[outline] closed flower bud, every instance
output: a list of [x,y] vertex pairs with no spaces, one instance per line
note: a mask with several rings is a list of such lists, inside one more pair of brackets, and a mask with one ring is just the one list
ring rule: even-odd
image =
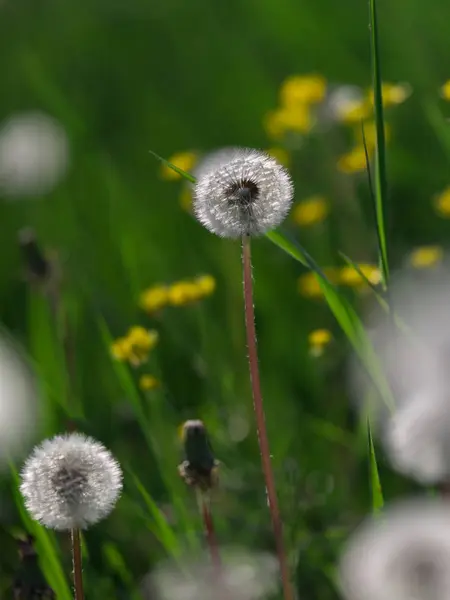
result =
[[263,152],[252,149],[236,148],[228,151],[214,153],[210,161],[206,159],[199,169],[199,176],[194,189],[194,211],[197,218],[208,230],[222,237],[236,238],[246,235],[257,236],[277,227],[285,218],[291,206],[293,198],[293,185],[289,172],[274,159]]
[[197,486],[203,489],[208,489],[214,486],[216,482],[218,461],[215,460],[205,426],[201,420],[187,420],[182,427],[182,438],[184,449],[185,459],[179,467],[180,474],[188,485]]
[[112,510],[122,490],[122,473],[119,465],[110,452],[99,442],[82,434],[74,433],[55,437],[36,447],[22,469],[20,490],[25,500],[25,504],[32,518],[49,528],[60,530],[69,530],[75,528],[84,529],[106,517]]

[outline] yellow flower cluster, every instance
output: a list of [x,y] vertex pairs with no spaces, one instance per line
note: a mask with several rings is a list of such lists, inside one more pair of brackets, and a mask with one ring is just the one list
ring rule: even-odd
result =
[[[331,283],[353,288],[358,291],[363,290],[367,288],[367,280],[374,285],[381,283],[381,273],[378,267],[375,265],[365,263],[361,263],[357,265],[363,276],[352,266],[348,265],[341,268],[331,267],[324,268],[323,271]],[[317,277],[313,272],[309,272],[298,278],[298,290],[301,295],[310,298],[318,298],[322,297],[323,293]]]
[[448,101],[449,99],[450,101],[450,80],[447,80],[441,87],[440,91],[442,98],[443,98]]
[[[195,165],[197,161],[197,157],[196,153],[189,151],[180,152],[173,155],[167,160],[177,167],[186,172],[190,172]],[[182,176],[175,171],[171,168],[164,164],[163,164],[161,168],[161,175],[162,179],[170,181],[175,180],[181,179]]]
[[[364,137],[361,129],[361,125],[355,126],[353,131],[354,135],[355,146],[350,151],[339,157],[337,164],[337,169],[344,173],[353,173],[366,170],[367,164],[367,158],[372,159],[376,144],[376,125],[374,121],[369,121],[364,124]],[[388,125],[385,124],[384,132],[385,134],[385,141],[388,142],[391,136],[391,131]],[[367,155],[366,159],[366,151],[364,147],[364,139],[366,145]]]
[[[357,100],[353,99],[348,101],[348,107],[344,106],[340,108],[339,120],[346,124],[354,125],[354,140],[355,144],[353,148],[338,159],[337,166],[338,170],[344,173],[354,173],[366,170],[366,153],[364,147],[364,141],[360,123],[364,121],[364,136],[367,150],[368,158],[372,158],[376,145],[376,127],[375,122],[371,119],[373,115],[373,91],[370,89]],[[383,104],[386,107],[397,105],[404,102],[408,98],[411,93],[411,87],[407,84],[394,84],[386,82],[382,84]],[[385,124],[385,137],[386,143],[390,138],[390,129]]]
[[161,386],[160,382],[157,378],[152,375],[148,374],[144,374],[140,377],[139,382],[139,387],[144,391],[151,391]]
[[434,205],[437,212],[440,216],[446,218],[450,218],[450,186],[446,188],[434,198]]
[[330,331],[324,328],[313,330],[308,336],[308,342],[311,354],[314,356],[320,356],[331,341],[332,339],[332,335]]
[[174,283],[170,285],[157,285],[149,288],[142,293],[139,300],[139,306],[148,313],[153,313],[158,311],[167,306],[180,306],[192,303],[211,295],[214,291],[216,286],[216,280],[210,275],[202,275],[192,280],[180,281]]
[[328,204],[325,198],[316,194],[302,201],[295,206],[292,213],[292,218],[298,225],[307,227],[312,226],[323,221],[327,217],[329,210]]
[[314,119],[312,111],[312,107],[324,100],[326,92],[326,79],[319,75],[312,74],[310,75],[295,75],[288,78],[282,84],[279,95],[279,106],[274,110],[269,112],[266,116],[264,123],[266,131],[269,137],[273,139],[280,139],[284,137],[286,133],[291,132],[302,134],[309,132],[313,125]]
[[429,268],[435,266],[441,262],[444,255],[443,248],[434,244],[429,246],[425,246],[419,247],[413,250],[410,255],[409,259],[410,265],[417,269],[424,269]]
[[159,337],[158,333],[154,330],[148,330],[140,326],[135,326],[130,328],[126,336],[116,339],[113,343],[111,349],[112,354],[115,359],[124,362],[128,362],[134,366],[139,366],[147,361],[150,351],[154,348],[158,341]]
[[[373,113],[373,91],[371,88],[362,93],[360,99],[352,99],[348,101],[347,105],[340,107],[338,118],[341,122],[348,124],[359,124],[363,121],[372,117]],[[403,103],[411,94],[411,88],[409,84],[405,83],[395,83],[383,82],[382,89],[383,107],[390,107]]]

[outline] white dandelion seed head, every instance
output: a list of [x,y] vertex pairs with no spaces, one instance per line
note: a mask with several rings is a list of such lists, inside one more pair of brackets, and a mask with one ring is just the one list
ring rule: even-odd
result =
[[261,235],[279,225],[286,217],[292,204],[294,190],[291,178],[287,170],[277,163],[275,159],[257,150],[242,148],[236,148],[223,153],[219,152],[206,160],[199,171],[200,175],[194,188],[194,212],[198,220],[210,231],[222,237],[237,238],[246,235]]
[[50,192],[63,176],[67,168],[69,157],[69,146],[66,132],[60,124],[50,116],[40,112],[26,112],[12,115],[0,125],[0,193],[11,198],[19,196],[38,196]]
[[34,381],[30,370],[9,341],[4,338],[0,337],[0,470],[8,467],[8,460],[19,456],[33,436],[40,423],[40,417]]
[[426,485],[445,480],[450,476],[450,444],[447,440],[450,430],[450,419],[449,402],[442,398],[436,398],[428,401],[429,397],[419,393],[402,406],[387,420],[384,431],[384,444],[392,465],[395,469],[405,475],[409,476]]
[[450,509],[443,501],[435,499],[402,501],[386,509],[382,514],[369,518],[352,536],[344,549],[339,566],[339,584],[345,600],[450,600]]
[[278,563],[271,554],[250,552],[239,548],[222,548],[221,553],[221,563],[220,572],[212,565],[209,557],[203,556],[196,560],[189,556],[182,564],[182,571],[173,561],[166,561],[157,566],[153,572],[144,579],[142,589],[143,597],[161,600],[217,600],[223,598],[231,598],[235,600],[262,600],[278,590]]
[[67,530],[74,528],[84,529],[108,516],[118,499],[122,489],[122,473],[119,465],[110,452],[99,442],[80,433],[70,433],[47,440],[35,448],[22,469],[20,490],[25,500],[26,508],[34,519],[50,529]]
[[397,322],[383,311],[374,310],[367,320],[370,339],[375,349],[379,366],[393,395],[395,406],[390,411],[365,375],[358,360],[352,363],[351,376],[355,398],[363,412],[368,408],[364,402],[368,395],[375,400],[370,407],[377,432],[384,445],[394,468],[422,483],[436,483],[450,477],[450,312],[447,305],[450,294],[450,275],[446,267],[432,272],[417,274],[399,274],[390,280],[390,301],[395,311]]

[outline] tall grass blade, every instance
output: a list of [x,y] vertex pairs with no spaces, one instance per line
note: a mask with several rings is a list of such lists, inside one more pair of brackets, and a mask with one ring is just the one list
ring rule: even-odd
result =
[[385,216],[387,197],[386,151],[384,117],[382,93],[382,83],[380,59],[378,35],[377,9],[376,0],[369,0],[369,13],[370,43],[372,66],[373,91],[376,133],[375,164],[375,199],[376,225],[379,244],[380,259],[383,277],[383,282],[385,287],[387,286],[389,275],[388,253],[385,220]]

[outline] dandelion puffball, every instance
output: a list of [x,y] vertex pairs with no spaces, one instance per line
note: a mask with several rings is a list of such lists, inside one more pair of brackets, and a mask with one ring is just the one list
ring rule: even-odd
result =
[[106,517],[112,510],[122,491],[122,473],[119,465],[110,452],[99,442],[82,434],[72,433],[57,436],[38,445],[26,462],[22,470],[20,490],[24,498],[26,507],[32,517],[46,527],[58,530],[66,530],[77,528],[84,529]]
[[340,587],[346,600],[450,600],[450,510],[444,501],[433,499],[401,502],[385,510],[382,514],[369,518],[350,539],[345,548],[340,561],[339,574]]
[[66,133],[62,126],[50,116],[40,112],[15,113],[0,125],[0,193],[8,197],[41,195],[50,192],[63,176],[67,167],[69,156],[69,146]]
[[[394,406],[388,410],[380,395],[373,393],[373,388],[356,359],[353,364],[352,375],[355,397],[359,401],[371,397],[371,411],[376,432],[383,443],[393,467],[403,474],[411,477],[422,483],[430,484],[448,480],[450,473],[450,373],[448,360],[450,356],[450,313],[448,307],[448,300],[450,296],[450,275],[446,268],[442,267],[435,271],[417,274],[408,272],[398,274],[391,280],[389,297],[395,312],[395,317],[375,308],[367,322],[370,339],[374,347],[380,369],[392,393]],[[361,408],[363,415],[367,408],[362,402]]]
[[199,170],[199,176],[194,189],[194,212],[198,220],[210,231],[222,237],[237,238],[245,235],[258,236],[276,227],[285,219],[292,203],[294,190],[292,181],[288,171],[271,157],[257,149],[237,148],[224,152],[219,151],[211,155],[211,161],[207,157]]
[[6,339],[0,337],[0,470],[8,465],[8,460],[17,456],[30,439],[39,424],[39,413],[36,392],[31,373],[14,348]]
[[213,565],[208,557],[204,556],[193,560],[191,556],[179,559],[176,564],[172,561],[165,561],[158,565],[144,580],[142,587],[142,594],[144,598],[160,600],[213,600],[229,598],[235,600],[259,600],[271,596],[278,588],[278,563],[272,555],[265,553],[256,553],[237,548],[222,548],[220,574],[218,578],[217,567]]

